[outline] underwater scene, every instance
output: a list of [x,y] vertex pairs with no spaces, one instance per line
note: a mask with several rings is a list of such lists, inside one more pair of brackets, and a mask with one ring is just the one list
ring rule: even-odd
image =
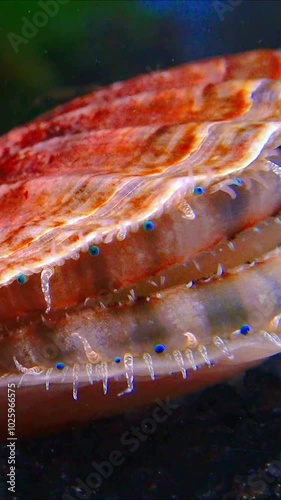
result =
[[0,498],[17,500],[132,499],[244,500],[281,498],[280,396],[281,388],[281,64],[280,2],[275,0],[162,0],[1,0],[0,13],[0,285]]

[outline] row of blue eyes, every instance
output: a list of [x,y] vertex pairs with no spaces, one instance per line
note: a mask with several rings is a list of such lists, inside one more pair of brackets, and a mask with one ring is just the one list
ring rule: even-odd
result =
[[[155,227],[155,225],[153,221],[148,221],[143,224],[143,229],[146,231],[152,231]],[[94,245],[95,246],[90,247],[89,252],[91,256],[98,256],[100,252],[100,248]],[[200,186],[196,186],[198,187],[194,188],[193,193],[196,195],[201,195],[205,193],[205,189]],[[231,186],[234,187],[238,187],[243,185],[243,181],[239,178],[236,178]]]
[[[152,231],[155,227],[155,225],[153,221],[148,221],[143,224],[143,229],[146,231]],[[92,245],[89,250],[89,254],[92,256],[97,256],[100,254],[100,250],[98,246]]]
[[[161,354],[165,352],[166,350],[166,346],[162,344],[157,344],[154,348],[155,353],[157,354]],[[243,325],[240,329],[240,333],[244,335],[248,334],[250,332],[251,328],[249,325]],[[65,366],[62,362],[58,362],[55,367],[59,370],[63,370]],[[116,357],[114,360],[114,362],[118,364],[119,363],[122,361],[121,357]]]
[[[157,344],[154,349],[155,353],[160,354],[166,351],[166,347],[162,344]],[[65,363],[59,362],[56,364],[56,368],[60,370],[64,369],[64,364]],[[114,360],[114,362],[118,364],[119,363],[123,360],[122,359],[121,357],[116,357]]]
[[[155,226],[155,222],[148,220],[150,221],[146,221],[143,225],[143,229],[146,231],[150,231],[154,230]],[[100,250],[98,246],[94,245],[89,248],[89,254],[92,256],[97,256],[100,254]],[[197,186],[192,192],[196,195],[201,195],[205,193],[205,189],[201,186]],[[236,178],[231,186],[232,187],[238,187],[243,185],[243,181],[239,178]],[[19,284],[25,284],[27,279],[25,275],[23,274],[22,274],[18,276],[17,280]]]
[[[143,229],[146,231],[152,231],[155,227],[154,221],[148,221],[143,224]],[[98,256],[100,252],[99,246],[92,245],[89,250],[89,254],[92,256]],[[161,354],[167,350],[164,344],[159,344],[154,347],[155,354]],[[246,335],[252,328],[248,325],[243,325],[240,330],[240,334]],[[197,186],[193,192],[196,195],[200,195],[204,194],[205,190],[202,186]],[[231,185],[231,187],[238,187],[242,185],[243,181],[237,177]],[[26,276],[22,274],[18,276],[17,280],[19,284],[24,284],[26,281]],[[58,362],[55,367],[59,370],[63,370],[65,366],[63,362]],[[114,360],[117,364],[121,362],[121,358],[117,356]]]
[[[98,246],[94,245],[89,248],[89,254],[92,256],[98,256],[100,253],[100,249]],[[155,227],[155,225],[153,221],[148,221],[143,224],[143,229],[146,231],[152,231]],[[25,284],[27,280],[27,277],[23,274],[22,274],[17,277],[18,284]]]

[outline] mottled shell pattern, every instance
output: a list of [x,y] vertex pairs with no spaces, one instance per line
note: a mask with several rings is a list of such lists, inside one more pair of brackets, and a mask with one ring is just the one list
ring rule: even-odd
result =
[[63,105],[30,123],[15,129],[0,138],[0,309],[1,337],[0,382],[3,387],[10,381],[30,385],[61,383],[72,383],[74,399],[78,398],[78,386],[101,380],[106,393],[109,378],[124,378],[124,393],[133,391],[136,377],[150,378],[180,371],[185,379],[190,369],[215,364],[221,359],[237,364],[262,359],[281,350],[279,318],[281,311],[281,227],[279,213],[281,205],[280,157],[281,133],[281,56],[278,52],[263,50],[203,61],[145,75],[101,89]]

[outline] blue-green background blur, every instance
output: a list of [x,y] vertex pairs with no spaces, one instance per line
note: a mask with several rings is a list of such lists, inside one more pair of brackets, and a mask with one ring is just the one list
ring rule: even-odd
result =
[[[50,7],[58,13],[48,16],[38,1],[16,0],[0,0],[0,133],[28,120],[43,111],[88,89],[88,85],[103,85],[158,68],[162,68],[205,57],[265,47],[280,48],[281,5],[279,0],[267,1],[231,0],[220,2],[211,0],[191,1],[136,1],[108,0],[100,1],[66,0],[62,6],[55,0],[42,0],[45,5],[56,3],[57,7]],[[11,40],[23,36],[26,21],[34,26],[34,31],[29,27],[30,38],[17,44]]]

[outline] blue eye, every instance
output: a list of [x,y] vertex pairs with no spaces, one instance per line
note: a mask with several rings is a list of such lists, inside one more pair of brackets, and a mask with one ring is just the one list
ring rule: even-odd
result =
[[65,366],[63,362],[59,362],[56,364],[56,368],[59,370],[63,370]]
[[244,184],[242,179],[237,177],[236,179],[235,177],[233,184],[232,182],[231,187],[240,187]]
[[121,358],[120,357],[116,357],[114,360],[116,364],[117,362],[117,364],[121,362]]
[[155,346],[154,349],[154,350],[156,354],[160,354],[166,351],[166,347],[162,344],[159,344]]
[[21,284],[25,284],[27,280],[26,276],[23,274],[22,274],[18,276],[17,279],[18,283]]
[[92,256],[98,256],[100,252],[100,251],[99,247],[98,247],[94,245],[90,247],[89,250],[89,254]]
[[251,329],[252,328],[248,325],[243,325],[240,329],[240,333],[244,335],[248,334]]
[[143,224],[143,229],[146,231],[152,231],[155,227],[155,225],[153,221],[148,221]]
[[193,193],[196,195],[200,195],[204,194],[205,190],[203,187],[199,186],[198,186],[194,188]]

